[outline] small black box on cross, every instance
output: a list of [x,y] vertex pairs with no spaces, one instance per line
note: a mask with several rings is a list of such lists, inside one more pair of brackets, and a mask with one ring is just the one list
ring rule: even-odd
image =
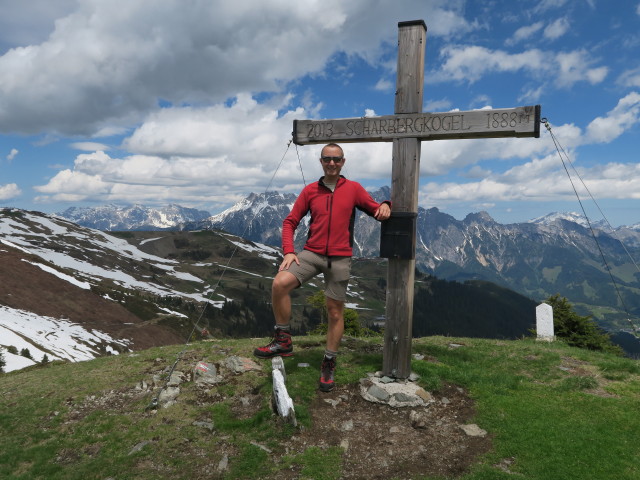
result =
[[380,257],[384,258],[405,259],[415,259],[416,233],[417,212],[392,212],[390,218],[381,223]]

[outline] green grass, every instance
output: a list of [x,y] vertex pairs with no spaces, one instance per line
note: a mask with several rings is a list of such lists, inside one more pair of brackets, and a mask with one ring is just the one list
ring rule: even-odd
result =
[[[300,429],[311,428],[312,403],[316,397],[317,368],[299,367],[299,363],[319,364],[323,349],[320,336],[295,339],[298,347],[295,359],[286,359],[287,387],[296,407],[297,428],[285,424],[272,415],[270,400],[271,385],[268,361],[263,372],[244,373],[206,391],[198,390],[190,383],[184,384],[178,405],[155,412],[145,410],[154,393],[136,394],[132,387],[173,363],[182,346],[165,347],[73,364],[58,363],[0,375],[0,479],[107,479],[276,478],[295,469],[298,478],[339,479],[344,458],[341,448],[310,446],[300,453],[281,451],[281,444]],[[428,390],[436,391],[446,383],[461,386],[475,400],[476,418],[472,420],[491,435],[493,448],[460,479],[469,480],[518,478],[535,479],[598,479],[635,480],[640,478],[640,441],[640,362],[570,347],[558,342],[550,344],[531,340],[505,341],[462,338],[431,337],[413,340],[413,352],[425,355],[425,360],[412,360],[412,370],[421,376],[419,383]],[[360,346],[380,343],[382,339],[365,339],[342,351],[336,380],[341,384],[356,383],[368,373],[381,369],[382,355]],[[223,340],[191,344],[177,368],[185,372],[199,360],[217,361],[230,354],[249,356],[254,340]],[[249,417],[236,415],[234,408],[240,397],[259,397],[256,412]],[[505,459],[512,459],[507,473],[495,466]],[[227,455],[228,469],[219,475],[217,466]],[[215,431],[193,425],[194,421],[211,422]],[[279,452],[278,462],[272,461],[270,452]],[[458,348],[450,347],[451,342],[464,345]]]

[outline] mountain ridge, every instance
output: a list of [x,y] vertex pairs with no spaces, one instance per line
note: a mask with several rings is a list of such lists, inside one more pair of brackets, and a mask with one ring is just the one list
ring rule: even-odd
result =
[[[628,316],[640,316],[640,272],[635,273],[633,255],[640,257],[640,227],[619,227],[613,231],[593,228],[596,238],[586,222],[576,223],[581,217],[576,213],[563,214],[555,213],[523,223],[500,224],[484,211],[469,214],[461,221],[435,207],[426,209],[419,206],[416,229],[416,266],[424,272],[443,279],[458,281],[485,280],[510,288],[526,296],[540,300],[558,292],[577,305],[581,313],[594,314],[603,326],[614,329],[629,329]],[[254,194],[212,219],[184,225],[183,229],[221,228],[251,240],[279,246],[282,220],[289,210],[292,197],[278,204],[278,194]],[[354,234],[354,256],[359,257],[376,257],[379,253],[380,226],[378,222],[358,211]],[[303,248],[309,217],[304,217],[295,238],[297,248]],[[378,201],[390,199],[390,188],[384,187],[370,193]],[[266,202],[269,206],[269,214],[262,216],[255,207]],[[617,281],[612,284],[611,275]],[[601,253],[605,254],[605,265]]]
[[[155,345],[182,343],[193,335],[197,338],[236,336],[266,336],[273,331],[269,286],[281,260],[277,249],[220,231],[162,231],[109,233],[87,228],[58,217],[14,209],[0,209],[0,349],[12,369],[31,365],[44,359],[77,361],[107,354],[117,354]],[[492,294],[482,285],[455,285],[460,295],[478,302],[494,294],[494,301],[484,307],[482,322],[468,309],[450,310],[444,315],[452,284],[420,275],[416,284],[416,300],[430,303],[430,312],[440,318],[434,320],[418,310],[414,315],[414,331],[421,335],[440,330],[450,334],[484,335],[513,338],[525,335],[534,322],[534,302],[514,292]],[[354,260],[347,307],[356,311],[362,324],[373,328],[385,312],[386,282],[385,260],[360,258]],[[313,281],[292,293],[294,312],[292,327],[298,335],[314,329],[321,320],[321,312],[308,304],[307,299],[321,288],[321,282]],[[505,317],[514,318],[505,329],[501,326]],[[17,353],[28,349],[30,359]]]
[[[633,259],[640,257],[640,223],[611,229],[604,221],[587,223],[582,215],[574,212],[554,212],[527,222],[500,224],[484,211],[470,213],[461,221],[435,207],[427,209],[419,207],[416,232],[416,265],[423,271],[439,278],[457,281],[480,280],[495,282],[532,298],[542,299],[558,292],[574,303],[582,314],[593,314],[607,329],[624,329],[629,327],[626,317],[640,315],[640,272],[636,273],[638,261]],[[281,240],[281,224],[295,200],[295,195],[275,192],[252,193],[229,209],[202,220],[185,222],[175,226],[176,229],[189,231],[221,229],[249,240],[279,247]],[[371,258],[379,255],[380,223],[358,211],[354,235],[354,256]],[[295,236],[296,248],[303,248],[309,220],[308,215],[301,222]],[[377,201],[389,199],[391,194],[388,186],[370,192]],[[616,285],[610,280],[613,275]]]

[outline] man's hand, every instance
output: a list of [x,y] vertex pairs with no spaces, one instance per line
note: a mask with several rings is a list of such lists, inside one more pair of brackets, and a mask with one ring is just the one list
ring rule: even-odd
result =
[[378,208],[374,214],[374,218],[375,218],[379,221],[383,221],[388,219],[391,215],[391,211],[390,207],[388,203],[382,203]]
[[300,263],[296,254],[294,253],[290,253],[285,255],[283,260],[279,268],[279,271],[288,270],[289,268],[294,262],[299,265]]

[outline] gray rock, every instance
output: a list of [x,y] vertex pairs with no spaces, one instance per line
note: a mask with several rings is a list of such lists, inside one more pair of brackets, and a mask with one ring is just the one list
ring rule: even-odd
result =
[[384,389],[380,388],[379,386],[374,384],[369,387],[366,391],[367,395],[372,397],[380,402],[387,402],[390,397],[389,393]]
[[461,425],[459,426],[464,432],[467,436],[476,437],[485,437],[487,434],[487,432],[479,427],[478,425],[474,424],[469,424],[465,425]]
[[229,462],[228,456],[226,453],[220,461],[217,468],[218,472],[223,472],[227,470],[228,466],[228,460]]
[[180,393],[180,387],[168,387],[163,390],[158,397],[158,404],[164,408],[167,408],[175,404],[177,398]]
[[228,356],[224,361],[224,365],[230,370],[237,374],[244,373],[250,371],[261,371],[262,367],[252,360],[248,358],[235,356]]
[[203,428],[207,429],[212,432],[213,432],[214,428],[214,424],[212,422],[198,421],[194,421],[192,424],[192,425]]
[[184,373],[179,371],[173,371],[167,385],[171,387],[175,387],[179,385],[183,382],[183,377]]
[[341,426],[341,430],[344,431],[351,431],[354,429],[354,425],[353,420],[346,420]]
[[147,445],[153,442],[149,441],[143,441],[134,446],[128,455],[131,455],[140,451]]
[[219,383],[222,379],[217,372],[216,366],[213,364],[201,361],[194,368],[193,373],[194,379],[196,384],[214,384]]
[[394,394],[393,395],[393,399],[397,402],[402,403],[406,403],[411,402],[414,400],[414,396],[408,394],[404,392],[399,392]]
[[413,410],[410,413],[409,418],[412,427],[416,429],[424,429],[427,427],[428,419],[425,413]]
[[407,407],[426,406],[434,401],[430,394],[413,382],[393,382],[385,383],[383,379],[372,377],[360,380],[360,393],[363,398],[374,403],[382,403],[394,407]]

